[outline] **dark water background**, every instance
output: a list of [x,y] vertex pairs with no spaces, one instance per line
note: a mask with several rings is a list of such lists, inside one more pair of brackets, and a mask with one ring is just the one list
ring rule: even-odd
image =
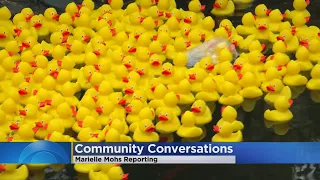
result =
[[[130,174],[130,180],[146,179],[153,180],[195,180],[199,179],[208,180],[221,180],[238,179],[238,178],[250,180],[276,180],[297,179],[292,177],[293,171],[293,165],[123,165],[124,171]],[[239,116],[238,119],[244,122],[245,128],[243,132],[244,136],[244,141],[263,142],[270,142],[274,141],[283,142],[300,142],[317,140],[320,136],[320,120],[319,116],[320,105],[312,102],[309,97],[309,93],[307,91],[296,99],[291,109],[294,114],[294,118],[292,122],[291,128],[288,134],[280,137],[274,134],[272,131],[265,128],[263,122],[263,113],[265,109],[263,101],[259,101],[256,108],[252,113],[245,113],[240,110],[238,112]],[[0,6],[7,5],[13,14],[18,13],[23,7],[31,7],[35,13],[43,13],[46,8],[53,6],[62,13],[66,4],[70,2],[69,0],[0,0]],[[254,7],[258,4],[264,3],[269,8],[274,9],[278,8],[283,12],[287,9],[292,9],[292,4],[293,0],[256,0],[252,6],[244,10],[237,11],[234,16],[228,18],[236,25],[240,23],[242,14],[249,11],[253,12]],[[320,13],[317,12],[320,7],[320,0],[311,0],[311,5],[307,8],[311,14],[311,19],[308,25],[320,25]],[[212,6],[213,0],[201,0],[202,3],[207,5],[206,14],[210,16],[210,11]],[[187,8],[189,0],[176,0],[178,6],[185,9]],[[211,123],[216,123],[220,117],[220,111],[216,111],[213,116],[215,120]],[[69,167],[67,174],[73,177],[72,167]],[[208,134],[207,142],[211,140],[212,134]],[[126,4],[132,2],[125,0]],[[95,3],[99,6],[99,0]],[[298,172],[302,174],[309,172]],[[304,171],[310,171],[308,168]],[[317,169],[317,164],[314,169]]]

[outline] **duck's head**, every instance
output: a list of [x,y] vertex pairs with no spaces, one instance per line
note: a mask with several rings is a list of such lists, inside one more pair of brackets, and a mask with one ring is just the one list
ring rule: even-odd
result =
[[227,81],[225,81],[222,86],[222,91],[224,95],[228,96],[233,95],[237,93],[236,86],[236,85],[231,82]]
[[162,45],[159,40],[155,40],[157,41],[152,41],[149,46],[149,50],[153,53],[157,53],[156,54],[166,51],[166,47],[167,47],[166,45]]
[[68,97],[72,97],[76,92],[75,88],[73,83],[69,82],[67,82],[63,84],[60,92],[63,96]]
[[133,42],[129,41],[127,41],[123,43],[122,48],[123,52],[130,53],[135,53],[136,51],[136,47],[135,47]]
[[81,7],[82,5],[81,10],[83,6],[84,7],[86,7],[91,11],[94,9],[95,5],[93,1],[91,0],[85,0],[81,3]]
[[193,30],[189,33],[188,38],[191,42],[192,43],[198,43],[203,40],[205,40],[205,34],[201,34],[199,30]]
[[145,92],[140,90],[135,90],[135,92],[133,94],[133,98],[139,100],[143,102],[147,102],[145,101],[147,100]]
[[54,47],[52,51],[52,57],[57,60],[62,60],[64,57],[66,53],[66,49],[62,46],[60,45],[58,45]]
[[262,63],[265,62],[266,58],[266,56],[265,56],[260,52],[256,50],[255,51],[251,51],[248,55],[248,57],[251,63],[256,64]]
[[227,32],[231,31],[233,27],[233,26],[232,22],[228,19],[224,19],[220,22],[219,27],[220,27],[224,28]]
[[180,96],[177,94],[171,91],[172,92],[168,92],[164,97],[164,102],[165,104],[174,106],[177,105],[178,101],[180,100]]
[[201,100],[197,100],[192,104],[191,109],[191,111],[195,114],[202,114],[204,113],[206,109],[206,105],[205,101]]
[[220,9],[225,9],[227,7],[228,3],[228,1],[226,0],[216,0],[213,5],[213,8]]
[[141,120],[139,123],[139,129],[143,132],[150,133],[155,131],[155,127],[151,120],[149,119],[143,119],[145,120]]
[[115,93],[111,93],[109,96],[110,101],[111,101],[115,104],[121,105],[125,105],[126,104],[126,100],[124,99],[123,98],[123,94],[120,92],[113,92]]
[[184,19],[184,23],[189,24],[197,24],[198,22],[198,17],[196,13],[192,12],[187,12],[185,15]]
[[138,47],[137,50],[136,54],[137,58],[141,61],[148,61],[151,55],[152,55],[148,48],[144,47]]
[[153,18],[149,16],[150,17],[147,17],[143,20],[141,24],[144,29],[149,30],[153,30],[158,24],[158,20],[154,20]]
[[24,82],[20,84],[19,87],[18,92],[20,96],[24,96],[28,95],[32,93],[31,90],[32,92],[31,86],[28,82]]
[[174,114],[171,110],[170,112],[170,109],[165,107],[161,109],[158,116],[158,120],[161,122],[166,122],[172,120],[174,118]]
[[154,120],[155,116],[155,112],[153,108],[148,107],[144,107],[139,113],[139,118],[141,119],[145,119]]
[[149,70],[149,65],[145,64],[140,64],[136,65],[136,73],[140,76],[138,77],[143,77],[144,75],[144,77],[148,76]]
[[223,75],[225,76],[223,76],[225,81],[228,81],[232,83],[237,84],[239,79],[241,76],[239,77],[238,73],[233,69],[231,70],[230,70]]
[[164,63],[162,67],[162,75],[165,76],[169,76],[173,75],[174,72],[174,68],[172,64],[170,63]]
[[173,64],[176,66],[182,67],[180,66],[186,66],[187,62],[187,57],[184,53],[180,52],[178,53],[177,54],[174,58],[173,60]]
[[98,101],[99,106],[96,107],[96,112],[100,114],[105,114],[107,115],[111,113],[114,109],[115,105],[110,101]]
[[132,3],[128,4],[128,5],[125,10],[125,13],[128,15],[132,14],[132,13],[140,11],[139,10],[139,6],[135,3]]
[[305,10],[308,5],[310,4],[310,0],[294,0],[293,2],[293,6],[295,10],[301,10],[299,11]]
[[279,9],[275,9],[271,11],[269,15],[270,20],[274,22],[280,22],[287,17],[286,16],[286,15],[281,13],[281,11]]
[[47,67],[47,71],[48,75],[52,76],[54,79],[58,79],[57,78],[59,74],[60,69],[57,63],[50,62],[52,63],[49,63]]
[[248,26],[254,26],[255,24],[255,19],[254,15],[250,12],[246,13],[245,13],[242,18],[242,24]]
[[15,67],[17,68],[13,68],[13,72],[18,73],[16,72],[20,72],[22,73],[26,76],[27,76],[32,72],[32,68],[30,64],[26,62],[21,62]]
[[18,166],[17,164],[0,164],[0,171],[5,172],[5,171],[8,172],[16,170]]
[[32,104],[28,104],[23,108],[25,109],[19,110],[20,115],[19,113],[20,116],[30,117],[34,118],[37,117],[38,111],[38,106]]
[[256,6],[255,10],[255,14],[260,17],[265,17],[269,15],[271,11],[271,9],[268,9],[265,4],[258,4],[260,5]]
[[150,8],[149,6],[147,10],[148,16],[149,16],[153,18],[158,18],[164,16],[164,12],[159,10],[159,7],[157,6],[150,6]]
[[196,13],[200,13],[198,12],[204,11],[206,6],[201,4],[201,2],[199,1],[190,1],[188,5],[189,12],[190,11],[194,12]]
[[142,16],[139,12],[136,12],[132,13],[129,17],[130,22],[133,24],[138,25],[142,23],[144,19],[144,17],[142,17]]
[[24,17],[26,22],[29,22],[34,15],[33,10],[30,8],[23,8],[21,11],[21,13]]
[[296,13],[296,15],[292,17],[292,22],[295,27],[303,27],[308,21],[303,14],[298,13],[297,15]]
[[25,121],[23,117],[19,116],[14,116],[13,120],[12,121],[10,126],[9,127],[11,131],[18,131],[21,126],[22,125],[26,122]]
[[189,34],[191,30],[191,25],[186,23],[184,25],[183,23],[180,27],[180,30],[182,37],[188,37]]
[[56,10],[55,8],[51,7],[49,8],[47,8],[44,13],[44,17],[48,20],[51,21],[49,20],[58,21],[59,19],[59,15]]
[[185,111],[183,115],[181,117],[181,122],[183,125],[189,127],[187,126],[191,127],[189,126],[194,126],[196,122],[196,116],[190,111]]
[[47,56],[51,53],[50,52],[49,50],[45,50],[43,46],[44,45],[38,44],[37,44],[33,46],[32,51],[34,55],[40,55]]
[[253,41],[252,43],[250,43],[249,47],[249,51],[252,51],[256,50],[261,52],[265,49],[265,45],[260,43],[260,41],[258,40]]
[[175,49],[180,52],[182,52],[186,50],[186,48],[190,46],[191,44],[191,42],[190,41],[186,41],[181,37],[177,37],[174,42],[174,44],[173,44]]
[[143,47],[149,47],[149,46],[151,42],[151,38],[149,34],[145,33],[140,35],[139,36],[137,40],[137,45]]
[[211,92],[216,90],[217,86],[215,80],[211,77],[207,77],[203,80],[202,85],[202,89],[207,92]]
[[231,106],[223,106],[221,110],[221,115],[223,119],[228,120],[235,120],[237,117],[237,113],[236,109]]
[[57,106],[57,114],[61,117],[72,117],[73,115],[72,109],[71,109],[70,105],[66,102],[63,103]]
[[108,95],[112,93],[113,91],[112,85],[107,81],[102,81],[102,83],[96,88],[100,94],[104,95]]
[[10,19],[12,14],[11,13],[11,12],[8,7],[4,6],[0,8],[0,16],[2,19],[6,19],[6,20]]
[[154,92],[156,87],[161,84],[161,82],[159,78],[152,78],[150,82],[150,89],[153,93]]
[[71,49],[70,49],[72,53],[78,54],[82,54],[80,53],[84,52],[85,47],[83,43],[82,42],[78,40],[74,40],[72,44]]
[[[166,24],[170,29],[175,30],[179,30],[180,20],[173,16],[172,16],[167,20]],[[169,31],[169,29],[165,29],[167,30],[168,33]]]
[[85,141],[83,142],[87,141],[92,138],[97,138],[98,136],[98,134],[97,133],[93,133],[92,129],[89,127],[85,128],[81,128],[80,132],[78,134],[77,139],[81,140],[79,141]]
[[228,48],[223,48],[220,52],[218,57],[218,61],[221,62],[227,61],[231,62],[233,58],[233,56],[231,52]]
[[24,138],[27,139],[33,139],[35,134],[35,133],[32,126],[28,124],[24,124],[19,128],[18,133],[19,136]]
[[307,48],[303,46],[300,46],[297,50],[295,55],[297,60],[308,60],[309,58],[309,52]]
[[229,34],[227,30],[226,32],[226,29],[222,27],[220,27],[216,29],[214,33],[217,37],[229,38]]
[[266,88],[269,93],[275,93],[279,92],[283,89],[284,85],[280,79],[274,79]]
[[256,20],[255,27],[260,31],[264,31],[268,30],[269,26],[269,24],[268,19],[259,19],[261,20]]
[[20,51],[19,46],[17,41],[13,40],[11,41],[10,41],[6,44],[5,48],[8,52],[9,56],[14,55],[12,54],[16,54]]
[[46,89],[47,90],[54,90],[56,87],[56,82],[54,78],[55,77],[50,76],[46,76],[43,80],[42,83],[42,87]]
[[50,38],[50,42],[54,45],[58,45],[63,44],[67,42],[67,38],[65,36],[64,38],[61,32],[55,32],[51,34]]
[[21,44],[19,48],[20,48],[20,51],[31,49],[32,47],[38,43],[35,37],[31,36],[30,36],[26,38]]
[[272,49],[273,53],[286,53],[287,49],[287,46],[284,41],[280,40],[278,41],[276,41],[273,45]]
[[151,66],[156,67],[160,67],[161,66],[163,61],[162,60],[161,56],[157,54],[153,54],[153,56],[152,54],[149,60]]
[[137,88],[137,83],[133,81],[129,81],[125,86],[123,90],[126,95],[133,95],[134,92]]
[[168,93],[168,89],[167,88],[164,84],[160,84],[156,86],[154,92],[154,96],[159,99],[162,98],[160,99],[164,98],[164,96]]
[[312,52],[317,52],[317,47],[319,47],[320,43],[320,41],[318,39],[314,38],[309,41],[308,42],[309,51]]
[[137,61],[135,57],[133,56],[128,55],[130,56],[125,56],[122,62],[122,63],[127,69],[129,71],[133,70],[135,68],[136,62]]
[[218,125],[213,126],[213,129],[215,133],[217,133],[222,136],[226,136],[230,135],[233,131],[233,127],[231,123],[227,121],[223,121],[223,123],[221,125],[217,126]]
[[265,76],[266,80],[268,80],[279,79],[280,77],[280,75],[278,70],[275,66],[271,66],[267,68],[265,72]]
[[35,15],[30,19],[31,25],[31,26],[35,28],[36,29],[40,29],[42,27],[43,23],[41,18],[39,17],[41,16]]
[[131,101],[130,104],[128,104],[125,108],[127,113],[138,114],[143,107],[144,107],[144,103],[140,100],[135,99]]
[[66,12],[61,14],[60,13],[59,19],[60,20],[58,20],[60,24],[64,24],[70,26],[73,24],[73,20],[74,16],[72,16],[68,13]]

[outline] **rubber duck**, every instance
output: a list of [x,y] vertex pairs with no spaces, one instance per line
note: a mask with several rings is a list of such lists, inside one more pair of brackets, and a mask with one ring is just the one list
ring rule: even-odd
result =
[[198,100],[203,100],[208,103],[209,102],[217,102],[220,97],[216,89],[217,88],[216,83],[212,77],[206,77],[203,81],[201,86],[202,90],[196,94],[195,98]]
[[102,128],[100,121],[98,121],[95,117],[91,116],[86,116],[83,120],[79,120],[73,124],[72,129],[76,132],[80,132],[82,128],[90,128],[94,131],[101,130]]
[[70,49],[71,52],[68,55],[70,58],[75,59],[75,63],[77,64],[81,64],[84,63],[85,59],[85,54],[83,54],[85,48],[83,43],[78,40],[74,40]]
[[181,110],[177,104],[178,104],[179,100],[179,97],[181,97],[173,92],[169,92],[164,96],[163,100],[164,106],[162,107],[157,108],[156,110],[156,114],[159,114],[162,110],[163,108],[170,109],[170,111],[174,113],[177,117],[178,116],[181,114]]
[[270,24],[269,25],[269,29],[273,32],[279,32],[279,26],[282,22],[282,21],[286,16],[284,13],[283,15],[279,9],[275,9],[271,11],[269,15]]
[[203,57],[198,63],[196,63],[194,67],[198,67],[205,70],[208,73],[215,73],[215,65],[214,65],[212,57],[209,56],[205,56],[207,57]]
[[114,112],[120,116],[123,117],[121,116],[125,117],[126,110],[125,109],[123,106],[126,105],[126,101],[123,97],[122,93],[120,92],[114,92],[109,95],[109,100],[112,101],[115,106]]
[[5,47],[5,51],[3,50],[4,54],[5,52],[6,51],[7,54],[8,52],[8,55],[12,57],[14,61],[18,61],[20,59],[20,55],[19,53],[20,51],[19,46],[17,41],[13,40],[14,41],[9,41],[6,45]]
[[13,177],[18,180],[23,180],[27,179],[29,175],[29,171],[26,165],[23,165],[19,166],[16,164],[0,164],[1,171],[2,171],[0,175],[1,179],[8,180],[13,178],[11,177]]
[[288,19],[292,19],[294,17],[298,14],[302,14],[306,19],[307,20],[309,21],[310,17],[310,14],[306,8],[307,8],[307,7],[310,3],[310,1],[309,0],[305,1],[301,0],[294,0],[293,3],[294,10],[293,11],[287,10],[285,12],[286,16]]
[[197,100],[192,104],[191,109],[191,110],[196,117],[196,124],[197,126],[202,125],[204,125],[212,121],[212,116],[211,112],[209,108],[206,104],[205,101],[201,100]]
[[188,48],[189,49],[199,46],[202,43],[200,42],[205,40],[205,35],[200,33],[200,31],[196,29],[193,30],[192,29],[188,35],[188,39],[189,39],[191,44],[190,45]]
[[263,71],[264,67],[264,63],[266,60],[266,56],[265,56],[260,52],[256,50],[249,52],[248,56],[249,62],[252,65],[259,71]]
[[291,91],[289,87],[284,85],[280,79],[276,79],[272,81],[272,84],[268,85],[266,88],[268,92],[264,99],[268,105],[269,103],[272,107],[275,101],[279,96],[283,96],[288,97],[288,99],[292,97]]
[[304,14],[298,14],[292,18],[292,30],[295,34],[296,31],[296,33],[300,31],[302,31],[308,28],[309,27],[305,24],[307,23],[306,18],[302,15]]
[[255,12],[255,18],[256,20],[267,19],[271,11],[271,9],[268,9],[265,4],[260,4],[256,6],[255,9],[254,14]]
[[191,84],[191,91],[194,92],[200,92],[201,90],[201,84],[203,80],[204,80],[207,75],[207,74],[204,69],[198,68],[192,68],[187,70],[187,75],[189,80]]
[[162,83],[167,85],[172,83],[173,81],[174,76],[175,78],[175,69],[173,65],[171,63],[167,62],[162,65],[162,72],[159,78],[159,79]]
[[254,35],[256,40],[257,39],[259,40],[266,41],[274,42],[276,41],[276,37],[273,33],[269,28],[270,24],[269,25],[269,20],[265,18],[261,18],[263,19],[256,20],[255,27],[256,25],[257,31]]
[[[166,21],[165,25],[167,25],[168,29],[167,29],[163,32],[168,33],[169,36],[173,38],[178,37],[180,33],[179,29],[180,23],[180,19],[178,19],[178,18],[174,16],[170,16],[170,18]],[[164,25],[163,27],[165,27]]]
[[234,5],[233,1],[227,0],[216,0],[213,5],[213,9],[211,10],[211,14],[213,14],[215,16],[229,16],[233,15],[235,9],[235,5]]
[[316,49],[318,48],[316,48],[320,43],[320,41],[314,38],[310,40],[308,44],[309,55],[310,55],[309,58],[310,61],[315,64],[319,62],[320,62],[319,53]]
[[166,133],[164,134],[172,133],[178,130],[180,126],[180,122],[176,114],[171,111],[171,108],[163,107],[159,112],[158,118],[159,122],[156,125],[156,130],[161,133]]
[[255,27],[255,19],[254,15],[250,12],[247,13],[245,13],[242,18],[242,25],[238,25],[236,28],[236,30],[239,35],[243,35],[245,36],[253,34],[258,30]]
[[160,76],[162,73],[162,63],[163,63],[165,59],[161,56],[157,54],[152,54],[149,59],[150,67],[150,71],[151,75],[152,75],[156,77]]
[[313,69],[313,64],[310,62],[309,57],[309,52],[307,48],[303,46],[300,46],[297,50],[295,54],[296,60],[296,61],[299,65],[300,66],[300,70],[303,72],[307,72],[311,71],[312,67]]
[[235,132],[243,130],[244,126],[242,122],[236,119],[237,117],[237,111],[234,107],[230,106],[223,106],[221,109],[221,114],[222,118],[218,121],[216,125],[219,126],[223,124],[223,122],[228,122],[232,124],[233,128],[233,132]]
[[112,168],[116,166],[121,166],[117,164],[103,164],[96,166],[101,170],[99,171],[94,171],[94,169],[90,169],[89,174],[89,179],[92,180],[105,179],[109,179],[108,173],[110,170]]
[[293,115],[291,111],[289,109],[292,104],[292,100],[284,96],[279,96],[274,102],[274,104],[275,110],[273,110],[267,109],[264,114],[264,118],[269,121],[280,122],[282,123],[290,121],[293,117]]
[[38,15],[34,15],[30,20],[30,23],[31,27],[35,28],[36,33],[37,31],[38,37],[39,38],[43,39],[44,37],[49,35],[50,31],[49,33],[49,26],[48,28],[47,23],[43,22],[43,21]]
[[146,91],[146,95],[148,100],[150,100],[154,99],[154,91],[156,87],[157,86],[162,83],[160,82],[159,78],[151,78],[149,82],[148,89]]
[[232,106],[239,105],[243,102],[243,98],[242,96],[238,94],[236,85],[228,81],[225,81],[222,86],[221,88],[222,94],[219,99],[219,103],[223,104],[224,105],[230,105]]
[[10,27],[14,24],[13,23],[10,19],[12,15],[9,9],[7,8],[9,7],[4,6],[0,8],[0,15],[1,17],[0,22],[1,26],[6,27]]
[[20,110],[19,111],[20,116],[24,116],[25,121],[28,122],[35,122],[41,113],[38,111],[38,107],[36,105],[30,104],[26,104],[24,108]]
[[280,32],[278,37],[277,35],[277,40],[281,40],[285,42],[286,46],[287,52],[295,52],[297,49],[299,45],[299,41],[297,37],[292,35],[292,32],[291,34],[290,30],[285,29],[281,31]]
[[233,126],[230,122],[225,121],[224,120],[222,124],[218,126],[215,125],[213,129],[217,134],[216,134],[213,136],[211,141],[214,142],[241,142],[243,138],[242,133],[241,131],[233,132],[234,127]]
[[185,138],[195,138],[201,136],[203,132],[203,130],[195,125],[196,123],[196,116],[190,111],[186,111],[181,118],[181,124],[178,130],[177,131],[178,136]]
[[211,16],[206,16],[208,17],[204,17],[201,21],[201,29],[200,29],[205,38],[206,41],[211,39],[214,37],[214,33],[213,30],[215,26],[215,22]]
[[44,113],[40,116],[40,117],[38,122],[35,122],[35,127],[33,129],[35,132],[35,137],[40,139],[44,139],[46,137],[47,133],[47,129],[48,125],[52,118],[52,116],[48,114]]
[[136,12],[132,13],[129,17],[129,21],[126,27],[126,32],[127,32],[131,33],[135,31],[133,30],[138,27],[144,19],[139,12]]
[[291,60],[287,65],[287,70],[285,76],[283,78],[283,82],[285,85],[292,86],[303,86],[307,84],[308,80],[305,76],[299,74],[300,72],[300,67],[298,62],[294,61]]
[[126,118],[126,121],[130,124],[134,123],[135,122],[139,121],[139,111],[144,108],[144,104],[141,100],[135,99],[133,100],[132,100],[130,104],[129,104],[125,107],[126,111],[128,114]]
[[320,65],[318,64],[316,64],[311,71],[310,76],[311,74],[311,78],[308,82],[306,87],[310,90],[311,90],[311,97],[313,101],[318,102],[319,102],[318,96],[319,98],[320,83],[319,78],[320,80]]
[[206,6],[201,4],[201,2],[197,0],[193,1],[190,1],[188,5],[188,10],[197,14],[200,19],[203,19],[204,18],[204,14],[202,13],[205,9]]
[[5,48],[6,45],[9,41],[14,40],[12,33],[10,31],[3,27],[1,27],[0,30],[0,45],[1,49]]
[[63,122],[64,127],[67,128],[71,128],[75,122],[73,115],[74,117],[73,112],[69,104],[65,102],[65,103],[60,104],[57,108],[57,113],[59,117]]
[[154,92],[154,99],[153,99],[149,102],[149,106],[152,108],[156,109],[160,107],[163,107],[164,105],[163,99],[164,97],[168,92],[168,91],[167,87],[163,84],[160,84],[156,86]]
[[138,126],[135,130],[133,134],[133,140],[136,142],[158,142],[159,140],[159,136],[155,131],[154,133],[155,129],[156,129],[151,120],[147,119],[145,119],[140,121]]

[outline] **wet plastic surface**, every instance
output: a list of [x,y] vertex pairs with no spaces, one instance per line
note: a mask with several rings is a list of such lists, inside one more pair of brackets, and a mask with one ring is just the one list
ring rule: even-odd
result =
[[[187,180],[202,179],[209,180],[221,179],[225,180],[232,179],[244,178],[248,180],[269,180],[282,179],[280,180],[292,179],[292,165],[244,165],[240,166],[230,165],[127,165],[123,167],[125,172],[129,173],[131,180],[141,179],[164,180],[178,180],[182,179]],[[244,122],[245,126],[244,132],[244,141],[256,141],[263,142],[278,141],[282,142],[287,141],[291,142],[304,141],[311,141],[320,137],[320,122],[318,116],[320,108],[320,104],[316,104],[312,102],[307,91],[296,99],[291,110],[294,114],[294,118],[292,122],[292,127],[287,135],[279,137],[270,130],[265,127],[263,121],[263,113],[265,109],[263,100],[260,100],[255,109],[252,113],[245,113],[241,111],[238,112],[239,116],[238,119]],[[55,7],[60,12],[64,10],[64,6],[70,0],[0,0],[0,6],[6,6],[15,14],[25,7],[31,7],[35,13],[42,13],[48,7]],[[253,8],[258,4],[264,3],[269,8],[275,9],[279,8],[283,13],[285,9],[292,9],[292,0],[256,0],[252,6],[244,10],[236,12],[235,16],[229,18],[235,26],[240,23],[242,14],[249,11],[253,12]],[[308,9],[311,15],[311,19],[309,24],[320,26],[320,15],[317,11],[317,8],[320,8],[320,1],[314,0]],[[201,0],[201,2],[207,5],[206,13],[210,15],[213,0]],[[182,8],[186,9],[189,1],[180,0],[176,0],[178,6]],[[207,126],[210,127],[220,119],[220,111],[216,111],[213,116],[215,120]],[[208,134],[208,142],[214,134]],[[61,179],[55,175],[52,179]],[[71,171],[69,169],[68,174],[73,176]],[[100,0],[97,0],[97,6],[99,6]],[[125,1],[127,5],[132,1]],[[220,22],[217,19],[217,24]],[[71,177],[66,178],[70,179]]]

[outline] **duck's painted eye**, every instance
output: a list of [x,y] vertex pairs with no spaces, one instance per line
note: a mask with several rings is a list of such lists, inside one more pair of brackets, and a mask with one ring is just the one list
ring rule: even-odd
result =
[[165,116],[168,116],[168,113],[166,113]]
[[54,12],[52,12],[51,15],[54,15]]
[[44,120],[40,121],[43,123],[44,123]]
[[39,18],[38,22],[40,23],[41,21]]
[[276,84],[274,84],[273,87],[276,87]]
[[[147,127],[147,124],[145,124],[144,127]],[[120,174],[122,174],[121,172]]]

